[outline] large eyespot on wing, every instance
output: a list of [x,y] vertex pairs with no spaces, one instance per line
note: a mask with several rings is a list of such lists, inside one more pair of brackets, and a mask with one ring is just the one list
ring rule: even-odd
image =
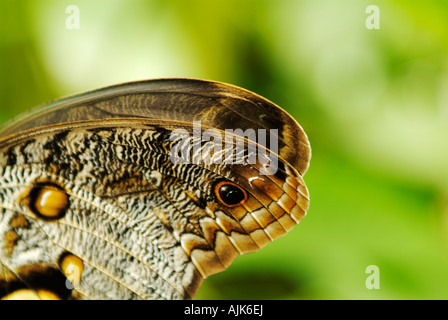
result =
[[[72,185],[70,199],[63,188],[40,184],[30,195],[31,212],[49,223],[39,225],[44,234],[57,234],[56,238],[64,242],[65,249],[76,254],[83,262],[83,276],[79,278],[82,286],[101,297],[112,297],[92,284],[98,278],[104,287],[115,288],[114,297],[165,298],[193,297],[200,284],[200,278],[225,270],[236,256],[230,249],[241,254],[255,251],[287,232],[303,217],[308,206],[308,195],[302,176],[307,169],[310,155],[309,143],[303,130],[287,113],[267,100],[245,90],[221,83],[184,79],[165,79],[119,85],[52,102],[10,122],[0,132],[0,159],[10,170],[15,170],[14,164],[27,158],[37,163],[45,163],[45,169]],[[224,171],[214,172],[219,180],[204,182],[216,186],[205,198],[198,197],[191,185],[205,179],[197,173],[204,173],[203,164],[173,167],[162,134],[169,127],[191,127],[197,119],[203,126],[220,130],[232,129],[236,135],[245,137],[247,130],[266,130],[267,136],[264,144],[257,140],[251,142],[269,148],[269,141],[278,141],[279,170],[274,175],[260,176],[263,166],[259,164],[230,166]],[[139,256],[127,246],[136,241],[161,256],[160,241],[151,242],[142,234],[129,232],[141,221],[154,231],[169,230],[162,237],[169,248],[179,249],[171,256],[181,262],[156,271],[148,266],[147,255]],[[134,221],[128,221],[130,214],[115,209],[123,207],[123,200],[118,207],[111,199],[119,195],[139,208],[143,206],[131,195],[139,194],[142,184],[152,196],[141,199],[151,199],[154,209],[150,216],[144,209]],[[102,244],[94,247],[75,245],[71,249],[69,236],[90,239]],[[72,210],[67,210],[68,205],[83,212],[89,212],[89,223],[78,219]],[[148,278],[125,274],[126,280],[120,279],[122,271],[130,266]],[[93,184],[89,185],[93,178],[98,176],[107,162],[110,170]],[[50,157],[37,158],[40,148],[58,154]],[[119,190],[105,194],[106,187],[97,181],[102,181]],[[106,248],[114,254],[107,260],[98,249]],[[58,225],[71,226],[70,233],[55,229]],[[112,224],[117,219],[127,221],[129,225]],[[77,187],[77,179],[67,179],[72,174],[82,179]],[[176,273],[183,273],[181,281],[173,280]],[[7,177],[14,180],[14,174],[25,174],[22,169]],[[113,265],[116,259],[127,262],[119,266]],[[148,293],[147,278],[154,292]],[[86,225],[96,225],[96,229],[84,229]],[[145,179],[158,176],[153,182]],[[127,164],[126,171],[118,166]],[[78,165],[76,160],[83,159],[83,163]],[[5,191],[3,198],[11,196]],[[53,160],[63,161],[56,165]],[[102,273],[110,275],[103,279]]]
[[219,181],[214,187],[215,194],[220,203],[228,207],[233,207],[241,205],[245,202],[247,198],[247,194],[245,190],[238,185],[232,182],[224,181]]

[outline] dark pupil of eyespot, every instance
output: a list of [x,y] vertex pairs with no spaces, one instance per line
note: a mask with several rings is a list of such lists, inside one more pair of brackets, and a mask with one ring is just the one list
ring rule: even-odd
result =
[[224,203],[228,204],[229,205],[234,205],[239,203],[244,200],[244,192],[237,187],[232,185],[222,185],[219,190],[219,194]]

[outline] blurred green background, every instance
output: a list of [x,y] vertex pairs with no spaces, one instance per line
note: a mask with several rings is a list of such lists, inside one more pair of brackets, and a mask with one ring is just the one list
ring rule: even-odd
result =
[[[29,108],[55,98],[126,81],[165,77],[192,77],[228,82],[261,94],[290,112],[305,129],[311,142],[313,153],[310,169],[304,177],[312,196],[308,216],[295,229],[259,252],[239,257],[227,271],[207,279],[197,295],[197,299],[448,299],[448,1],[322,0],[196,0],[192,1],[84,0],[2,0],[0,6],[0,122]],[[380,29],[366,28],[367,6],[374,4],[380,9]],[[79,29],[68,30],[66,7],[76,4],[80,14]],[[377,265],[380,273],[380,289],[367,289],[368,265]]]

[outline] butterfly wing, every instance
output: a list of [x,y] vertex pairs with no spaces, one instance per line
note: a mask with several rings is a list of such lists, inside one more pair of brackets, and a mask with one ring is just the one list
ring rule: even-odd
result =
[[[288,114],[267,100],[240,88],[220,83],[186,79],[165,79],[119,85],[52,102],[6,124],[0,133],[0,296],[19,299],[27,295],[41,298],[128,299],[181,299],[193,297],[204,278],[226,269],[238,255],[255,251],[289,231],[304,216],[308,206],[308,193],[302,177],[308,166],[310,149],[305,133]],[[205,161],[200,155],[206,153],[212,157],[226,159],[226,150],[237,150],[238,137],[244,139],[243,160],[250,158],[252,153],[271,147],[272,141],[277,141],[276,167],[272,174],[266,174],[266,163],[255,157],[256,161],[231,164],[225,161]],[[254,141],[252,136],[238,136],[250,129],[265,129],[268,136],[264,141]],[[181,145],[191,161],[173,161],[173,151]],[[225,137],[219,141],[204,138],[207,131]],[[194,121],[200,121],[201,128],[195,132]],[[226,129],[243,129],[229,133]]]
[[38,107],[20,116],[5,124],[0,130],[0,137],[5,136],[33,128],[55,124],[83,121],[101,120],[113,118],[146,118],[159,120],[191,122],[196,121],[201,121],[202,125],[223,130],[228,129],[240,128],[244,131],[248,129],[266,129],[269,136],[272,129],[278,130],[278,140],[279,154],[302,175],[307,171],[311,154],[311,150],[307,136],[296,120],[292,118],[289,114],[268,100],[254,93],[232,85],[217,82],[193,79],[175,79],[159,79],[127,83],[96,90],[54,101]]

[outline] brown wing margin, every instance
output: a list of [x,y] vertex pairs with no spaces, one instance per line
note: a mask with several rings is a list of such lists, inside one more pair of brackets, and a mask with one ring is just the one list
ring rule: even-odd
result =
[[4,124],[0,130],[0,138],[24,130],[51,125],[73,122],[94,120],[98,121],[114,118],[143,118],[189,122],[198,121],[203,125],[220,129],[242,129],[243,133],[246,129],[266,129],[267,133],[266,141],[270,141],[270,129],[278,129],[278,140],[279,155],[297,169],[301,176],[306,172],[311,155],[311,151],[307,136],[301,127],[287,112],[268,100],[247,90],[224,83],[194,79],[173,78],[169,79],[158,79],[126,83],[103,88],[59,99],[37,107],[19,116]]

